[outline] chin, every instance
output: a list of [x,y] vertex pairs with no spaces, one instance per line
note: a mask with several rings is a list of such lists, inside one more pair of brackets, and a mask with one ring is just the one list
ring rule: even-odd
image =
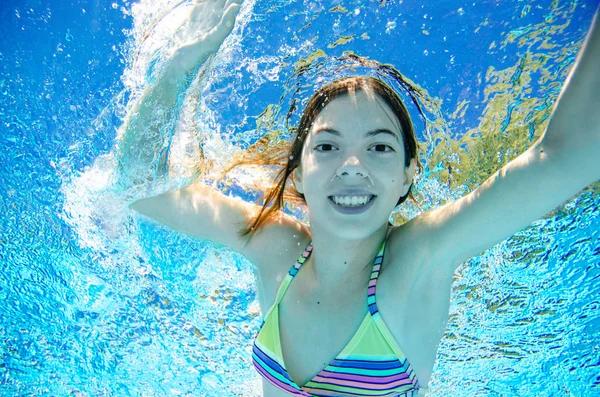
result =
[[[337,238],[345,240],[358,241],[366,239],[370,237],[382,228],[387,228],[388,221],[386,217],[385,222],[375,224],[372,217],[366,222],[358,220],[351,220],[345,221],[334,220],[330,218],[325,218],[327,223],[318,223],[320,228],[333,235]],[[311,222],[311,226],[315,224]]]

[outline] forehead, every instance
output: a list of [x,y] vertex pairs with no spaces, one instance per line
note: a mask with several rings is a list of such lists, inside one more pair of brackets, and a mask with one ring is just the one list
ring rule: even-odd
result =
[[321,111],[315,119],[311,127],[311,132],[324,127],[337,127],[341,129],[349,129],[353,130],[366,128],[370,129],[379,128],[385,128],[399,133],[401,128],[399,121],[392,110],[382,98],[376,94],[367,94],[362,89],[353,93],[344,94],[330,101]]

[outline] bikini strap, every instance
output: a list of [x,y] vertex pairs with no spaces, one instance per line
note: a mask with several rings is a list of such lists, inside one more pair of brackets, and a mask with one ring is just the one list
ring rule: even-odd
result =
[[286,292],[291,282],[298,272],[301,267],[306,261],[312,252],[313,248],[312,245],[312,241],[310,241],[304,251],[300,255],[296,262],[290,269],[285,278],[282,282],[278,290],[276,300],[273,306],[278,305],[282,299]]
[[373,267],[369,283],[367,301],[370,312],[372,316],[378,313],[376,302],[376,287],[382,264],[385,250],[385,247],[387,239],[385,239],[373,263]]

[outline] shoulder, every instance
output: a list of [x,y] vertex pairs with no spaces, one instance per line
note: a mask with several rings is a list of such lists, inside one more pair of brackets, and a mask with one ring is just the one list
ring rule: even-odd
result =
[[423,269],[424,265],[427,261],[423,248],[425,244],[424,240],[415,234],[409,222],[399,227],[393,227],[389,233],[386,245],[382,275],[382,279],[384,278],[393,285],[400,287],[396,290],[402,290],[406,292],[414,283]]
[[309,227],[287,214],[279,212],[275,218],[257,232],[253,239],[252,244],[254,245],[253,254],[247,258],[253,262],[263,278],[270,273],[278,272],[282,270],[287,271],[293,264],[297,257],[304,249],[311,239]]
[[253,240],[255,247],[252,255],[246,257],[254,264],[257,283],[257,290],[261,309],[264,315],[274,301],[280,285],[292,266],[311,240],[310,230],[307,226],[288,215],[281,212],[277,216],[277,218],[261,229],[255,236]]
[[427,385],[436,358],[437,344],[442,336],[448,316],[449,299],[453,273],[448,271],[449,267],[443,265],[443,255],[437,255],[435,241],[417,221],[392,229],[389,235],[381,273],[377,287],[377,305],[392,335],[399,344],[416,372],[420,381]]
[[[454,273],[448,265],[452,260],[450,253],[436,237],[439,233],[429,219],[418,217],[398,227],[393,227],[388,236],[388,242],[384,259],[386,271],[386,277],[393,285],[404,286],[403,291],[409,291],[422,288],[435,281],[436,284],[441,282],[445,283],[450,282]],[[445,269],[449,271],[440,271]]]

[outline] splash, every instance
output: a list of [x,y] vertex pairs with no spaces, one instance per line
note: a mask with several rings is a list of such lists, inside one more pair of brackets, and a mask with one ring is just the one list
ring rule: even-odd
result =
[[[377,74],[378,66],[351,62],[358,57],[368,61],[367,50],[354,48],[373,43],[378,33],[351,18],[366,18],[381,13],[381,26],[394,22],[389,37],[404,30],[401,18],[389,11],[395,2],[380,1],[374,12],[358,2],[327,8],[315,1],[245,2],[235,28],[216,55],[211,56],[180,95],[181,112],[148,150],[156,155],[149,166],[132,158],[128,164],[133,176],[150,175],[150,184],[135,186],[119,185],[119,161],[115,150],[100,156],[92,166],[76,174],[63,163],[64,220],[77,232],[79,245],[96,256],[95,267],[114,270],[105,278],[83,277],[81,292],[96,298],[78,302],[77,312],[86,319],[105,309],[106,333],[123,332],[134,336],[109,341],[122,358],[104,361],[121,365],[110,379],[147,382],[148,388],[127,389],[130,394],[193,394],[198,386],[206,396],[259,395],[258,382],[250,366],[247,345],[259,321],[254,298],[250,264],[229,251],[176,236],[148,222],[134,221],[126,204],[136,199],[200,180],[226,192],[243,196],[267,189],[277,167],[256,167],[249,163],[232,171],[229,167],[238,154],[288,147],[301,110],[314,91],[326,82],[350,73]],[[570,305],[581,304],[582,273],[567,275],[564,287],[554,281],[562,253],[548,255],[539,248],[556,242],[543,237],[567,233],[593,215],[594,198],[583,196],[583,212],[568,209],[564,219],[538,222],[532,234],[524,233],[465,265],[457,275],[449,329],[440,349],[440,361],[432,384],[439,395],[455,395],[457,390],[488,393],[481,372],[528,380],[528,365],[544,354],[562,355],[570,344],[590,345],[572,329],[565,340],[558,334],[580,315],[594,316],[595,305],[589,304],[573,315]],[[573,16],[570,6],[552,10],[550,27],[540,24],[511,31],[503,42],[489,47],[492,52],[518,45],[521,59],[514,65],[491,67],[485,75],[485,111],[477,126],[458,137],[448,133],[452,123],[464,117],[473,105],[467,98],[448,110],[446,101],[426,84],[418,84],[404,68],[396,67],[407,85],[389,80],[406,102],[420,132],[420,152],[424,166],[415,183],[417,203],[402,206],[393,217],[397,224],[463,195],[529,145],[543,130],[560,84],[572,62],[578,43],[553,44]],[[106,112],[123,120],[146,89],[163,73],[176,48],[190,40],[191,26],[182,22],[195,5],[192,1],[139,1],[130,10],[134,23],[126,49],[129,63],[123,79],[126,89]],[[597,255],[592,241],[581,241],[569,233],[562,243],[570,256],[582,262]],[[273,32],[265,22],[274,15],[288,23],[289,32]],[[264,38],[277,33],[290,38],[274,45]],[[557,376],[574,377],[554,367],[545,368]],[[259,54],[244,52],[251,43],[261,47]],[[540,85],[541,95],[532,95],[526,87]],[[553,331],[541,336],[539,321]],[[82,329],[103,340],[90,325]],[[306,214],[286,207],[302,221]],[[122,130],[117,130],[117,146],[124,139]],[[502,390],[503,383],[490,385],[493,391]],[[435,37],[435,30],[428,26],[426,36]],[[166,117],[167,109],[159,109],[157,117]],[[578,296],[567,290],[572,287],[580,288]],[[549,291],[534,298],[531,291]],[[485,324],[487,330],[473,327],[474,323]],[[586,272],[596,278],[596,267]],[[128,298],[110,298],[117,292]],[[519,390],[513,394],[528,395],[527,391]],[[460,14],[470,13],[468,6]]]

